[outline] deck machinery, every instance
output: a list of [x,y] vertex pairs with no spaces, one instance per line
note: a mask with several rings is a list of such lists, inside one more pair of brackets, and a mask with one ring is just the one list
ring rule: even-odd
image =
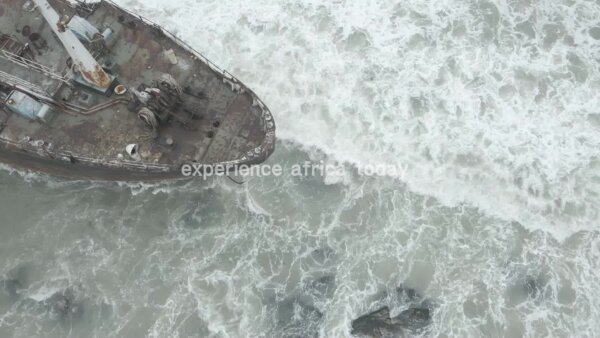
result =
[[232,166],[258,164],[267,159],[274,150],[275,126],[271,112],[252,90],[161,27],[123,9],[108,0],[93,3],[59,0],[3,0],[0,5],[0,161],[14,166],[66,177],[129,181],[180,178],[182,165],[189,164],[209,166],[224,165]]

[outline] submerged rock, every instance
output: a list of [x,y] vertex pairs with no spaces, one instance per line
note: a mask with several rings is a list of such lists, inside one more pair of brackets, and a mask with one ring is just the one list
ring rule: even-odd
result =
[[74,317],[81,316],[83,312],[83,307],[82,303],[77,301],[75,294],[71,289],[65,289],[65,290],[57,292],[47,299],[43,301],[43,304],[48,307],[53,314],[61,318],[70,318]]
[[180,337],[213,337],[214,335],[210,330],[206,322],[199,317],[198,314],[192,314],[187,317],[178,327],[177,331]]
[[405,310],[392,320],[401,325],[403,328],[408,329],[412,331],[417,331],[426,327],[431,323],[431,309],[424,307],[416,307]]
[[318,335],[319,328],[323,314],[317,309],[311,305],[305,303],[296,298],[292,298],[284,301],[278,305],[278,323],[282,330],[281,337],[291,338],[310,337],[317,337]]
[[352,334],[370,337],[403,337],[406,331],[414,333],[419,332],[427,327],[431,323],[432,307],[431,303],[414,290],[401,287],[396,290],[396,293],[393,298],[393,302],[397,302],[398,306],[409,307],[396,316],[392,317],[389,306],[384,306],[377,310],[368,314],[361,316],[352,322]]
[[352,322],[352,335],[365,335],[371,337],[403,337],[405,330],[413,332],[419,331],[429,325],[431,320],[430,308],[411,308],[401,312],[398,316],[391,317],[389,308],[386,306],[378,310],[369,314],[360,317]]
[[306,282],[299,297],[301,299],[306,303],[314,306],[318,308],[322,308],[323,307],[318,305],[321,304],[331,298],[332,298],[337,286],[336,287],[336,283],[335,276],[331,275],[327,275],[320,278]]
[[277,303],[276,319],[277,325],[277,331],[268,336],[273,336],[289,338],[297,338],[318,337],[321,323],[326,302],[332,297],[336,287],[335,275],[325,275],[318,278],[305,280],[300,288],[292,295]]
[[29,262],[25,262],[18,265],[10,270],[7,274],[3,276],[4,280],[0,280],[0,293],[4,293],[13,296],[17,296],[18,291],[24,289],[28,287],[31,275],[34,268],[33,263]]
[[506,290],[506,294],[507,304],[511,306],[515,306],[527,301],[531,301],[535,304],[539,304],[552,292],[547,288],[549,281],[549,277],[545,275],[528,275],[523,278],[518,280]]
[[6,280],[0,281],[0,291],[5,294],[9,296],[11,298],[16,298],[20,289],[24,289],[22,284],[19,280],[15,279],[10,279]]
[[313,264],[310,265],[333,268],[337,259],[337,256],[335,251],[329,247],[321,247],[323,248],[316,249],[311,253],[309,257],[311,258]]
[[372,337],[383,337],[394,336],[394,333],[401,333],[403,328],[394,325],[390,316],[390,309],[386,306],[369,314],[362,316],[352,322],[352,335],[366,335]]
[[538,279],[532,277],[528,277],[525,282],[524,284],[524,288],[529,298],[536,299],[540,293],[543,287]]

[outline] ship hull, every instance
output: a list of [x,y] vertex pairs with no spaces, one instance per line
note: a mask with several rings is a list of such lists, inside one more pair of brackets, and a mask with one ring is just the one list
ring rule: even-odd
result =
[[[85,160],[80,160],[75,157],[59,159],[45,156],[8,144],[0,142],[0,162],[16,169],[42,173],[70,180],[88,180],[134,182],[138,182],[191,179],[195,175],[185,176],[182,170],[183,165],[176,168],[133,168],[126,165],[96,161],[93,164]],[[258,165],[263,162],[270,156],[271,151],[262,158],[258,158],[245,162],[239,162],[229,166],[225,163],[204,164],[204,166],[214,166],[233,167]]]
[[60,159],[45,158],[36,154],[24,151],[3,145],[0,145],[0,162],[14,168],[29,171],[42,173],[71,180],[90,180],[113,181],[124,181],[133,182],[154,181],[180,179],[188,179],[182,175],[180,170],[173,170],[160,172],[143,170],[135,170],[127,168],[122,168],[110,166],[94,165],[90,165],[76,160],[72,161],[67,161]]
[[[95,34],[95,45],[90,40],[78,50],[92,49],[103,70],[112,74],[114,88],[105,91],[81,82],[80,68],[72,68],[73,56],[68,53],[72,48],[56,36],[67,32],[56,32],[53,20],[41,25],[38,12],[21,0],[7,0],[0,3],[0,34],[0,71],[0,162],[16,168],[77,180],[146,181],[185,179],[181,167],[201,162],[204,166],[223,167],[255,165],[264,162],[275,149],[275,121],[269,109],[253,91],[228,72],[223,70],[168,31],[138,15],[125,10],[108,0],[97,2],[90,6],[80,3],[74,5],[61,0],[48,0],[43,12],[54,10],[71,19],[68,32],[85,37],[86,31],[102,28],[102,33]],[[36,44],[29,41],[44,41]]]

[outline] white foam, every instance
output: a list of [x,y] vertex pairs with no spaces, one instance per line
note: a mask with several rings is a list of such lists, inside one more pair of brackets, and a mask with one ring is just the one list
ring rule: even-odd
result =
[[[320,273],[335,273],[336,289],[332,298],[324,300],[321,336],[348,337],[352,319],[369,311],[378,292],[411,281],[440,303],[434,312],[432,335],[477,336],[490,332],[505,333],[510,324],[522,325],[529,335],[568,335],[598,336],[599,328],[590,318],[598,318],[598,235],[583,233],[560,244],[544,232],[529,232],[506,220],[517,220],[529,229],[541,229],[561,239],[580,229],[594,229],[598,216],[599,124],[591,114],[597,113],[600,47],[586,31],[597,22],[598,8],[586,1],[573,1],[567,8],[559,1],[497,3],[447,0],[435,1],[298,2],[254,1],[120,1],[124,5],[163,24],[253,87],[275,112],[279,137],[313,153],[315,160],[342,161],[356,167],[389,163],[409,170],[400,182],[385,178],[353,181],[354,176],[324,177],[325,187],[315,180],[267,179],[241,188],[224,180],[156,185],[124,185],[154,207],[166,195],[171,209],[179,199],[198,209],[197,189],[215,189],[224,210],[200,209],[217,222],[195,230],[162,218],[135,220],[143,213],[119,206],[111,206],[116,218],[95,217],[102,234],[98,254],[108,256],[100,262],[84,247],[57,251],[85,283],[94,286],[105,275],[102,289],[118,308],[117,328],[150,321],[148,334],[168,335],[177,330],[177,318],[196,314],[216,334],[226,337],[269,334],[276,325],[277,302],[295,295],[305,281]],[[89,210],[75,203],[50,215],[27,235],[34,240],[57,240],[43,232],[60,228],[77,235],[82,224],[65,215]],[[538,299],[525,299],[517,306],[507,305],[507,289],[540,274],[548,277],[548,292]],[[149,316],[136,317],[138,309],[147,309],[153,289],[171,293]],[[529,38],[514,27],[530,18],[536,36]],[[327,251],[332,262],[321,265],[309,260],[317,250]],[[191,208],[182,203],[177,209],[165,211],[170,219],[180,219]],[[560,289],[573,288],[575,301],[561,304]],[[560,22],[565,33],[552,43],[552,22]],[[478,312],[469,317],[462,307],[471,301]],[[73,259],[79,252],[89,258],[79,267]],[[569,55],[575,52],[585,68]],[[568,46],[570,34],[577,47]]]
[[[598,65],[594,58],[599,55],[599,49],[585,29],[595,23],[594,15],[599,9],[583,1],[574,2],[573,11],[565,13],[562,8],[549,1],[533,4],[474,5],[452,1],[409,1],[398,4],[383,1],[278,4],[264,0],[250,3],[235,1],[225,4],[182,2],[166,10],[179,13],[175,16],[159,13],[165,6],[153,1],[143,2],[143,13],[155,15],[169,28],[177,30],[180,36],[243,79],[263,97],[275,113],[280,138],[294,141],[307,148],[315,147],[336,159],[359,166],[383,164],[400,165],[409,169],[402,178],[413,191],[435,197],[448,205],[468,204],[478,207],[495,216],[517,221],[532,229],[543,229],[562,239],[582,229],[592,229],[598,216],[598,184],[589,182],[598,170],[593,161],[600,156],[600,129],[587,119],[600,105]],[[553,43],[546,25],[557,21],[566,29]],[[531,39],[516,26],[523,23],[532,25],[536,35]],[[122,1],[126,5],[142,8],[142,3]],[[201,20],[195,20],[196,13],[206,13]],[[537,14],[535,21],[527,21],[532,12]]]

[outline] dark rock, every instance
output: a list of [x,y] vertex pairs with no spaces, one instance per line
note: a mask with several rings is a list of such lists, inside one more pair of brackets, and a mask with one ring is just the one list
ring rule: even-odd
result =
[[371,337],[388,337],[401,336],[403,331],[401,327],[394,325],[390,316],[390,309],[386,306],[374,312],[360,317],[352,322],[352,335],[365,335]]
[[395,317],[391,317],[389,306],[384,306],[373,312],[362,316],[352,322],[352,334],[373,337],[400,337],[404,336],[405,332],[418,333],[425,329],[431,324],[432,306],[431,302],[423,297],[415,290],[403,287],[399,287],[394,295],[392,295],[390,303],[403,307],[409,307]]
[[431,323],[431,311],[429,308],[421,307],[413,307],[415,308],[410,308],[400,313],[401,314],[396,317],[392,319],[396,324],[400,324],[403,328],[408,329],[412,331],[417,331],[423,329]]
[[391,318],[389,308],[386,306],[376,311],[358,318],[352,322],[352,335],[365,335],[371,337],[402,337],[405,331],[417,332],[429,325],[431,321],[430,308],[410,308],[402,312],[397,316]]

